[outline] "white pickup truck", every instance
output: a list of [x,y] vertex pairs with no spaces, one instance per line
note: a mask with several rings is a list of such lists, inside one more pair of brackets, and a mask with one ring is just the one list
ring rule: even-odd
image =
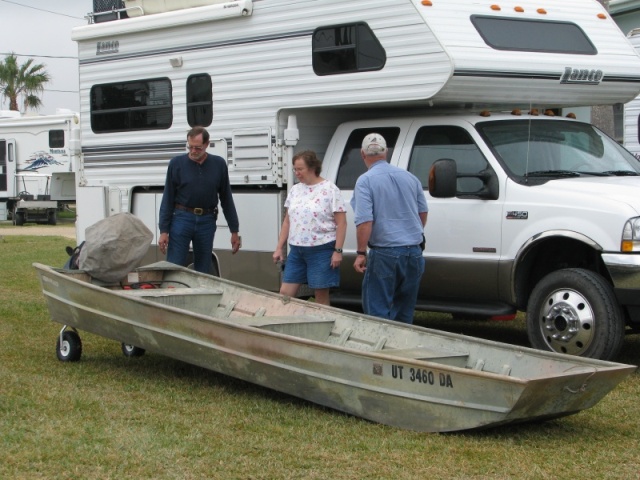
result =
[[[327,153],[325,176],[335,181],[349,199],[357,176],[364,170],[358,149],[363,136],[374,130],[387,137],[391,162],[418,175],[427,191],[430,210],[426,231],[426,268],[418,303],[419,309],[491,316],[526,311],[528,335],[533,347],[592,357],[611,358],[620,350],[626,327],[637,328],[640,317],[640,163],[634,156],[593,126],[567,118],[525,114],[462,115],[389,119],[343,124],[338,128]],[[346,266],[340,292],[357,291],[360,278]],[[350,229],[346,251],[354,251],[354,231]]]

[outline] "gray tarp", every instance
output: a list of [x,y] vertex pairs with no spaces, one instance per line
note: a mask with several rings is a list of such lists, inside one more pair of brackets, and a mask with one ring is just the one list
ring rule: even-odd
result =
[[119,213],[99,221],[85,229],[85,243],[79,255],[79,268],[85,271],[95,278],[104,282],[114,282],[119,281],[138,265],[146,253],[153,238],[153,234],[139,218],[129,213]]

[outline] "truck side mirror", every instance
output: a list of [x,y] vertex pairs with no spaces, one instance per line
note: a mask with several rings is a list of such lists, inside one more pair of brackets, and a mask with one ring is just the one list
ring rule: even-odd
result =
[[[435,198],[450,198],[454,197],[465,198],[475,198],[489,200],[496,200],[499,196],[499,192],[498,179],[494,171],[489,168],[473,174],[458,174],[456,162],[451,159],[439,159],[430,167],[428,185],[430,195]],[[457,192],[458,180],[463,178],[472,178],[480,180],[482,187],[478,190],[473,192]]]
[[481,171],[477,177],[481,179],[483,182],[484,187],[478,192],[478,197],[483,199],[492,200],[497,200],[499,197],[499,192],[498,179],[494,171],[488,168]]
[[455,197],[457,188],[457,167],[455,161],[451,159],[439,159],[433,163],[429,171],[428,184],[429,193],[432,197],[439,198],[450,198]]

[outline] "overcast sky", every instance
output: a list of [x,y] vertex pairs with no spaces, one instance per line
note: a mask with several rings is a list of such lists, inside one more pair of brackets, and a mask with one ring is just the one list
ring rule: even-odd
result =
[[[77,44],[71,40],[71,31],[73,27],[87,24],[86,16],[93,8],[93,0],[0,0],[0,61],[10,52],[18,54],[18,63],[23,63],[31,57],[38,63],[44,63],[52,81],[45,86],[45,90],[41,97],[43,105],[37,112],[45,115],[54,113],[58,107],[79,111]],[[8,100],[1,98],[0,109],[9,109]]]

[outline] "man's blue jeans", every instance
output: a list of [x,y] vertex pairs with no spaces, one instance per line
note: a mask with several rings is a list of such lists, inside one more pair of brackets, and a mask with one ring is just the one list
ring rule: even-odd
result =
[[190,243],[193,246],[194,268],[197,272],[211,273],[212,263],[212,251],[214,236],[216,229],[216,218],[213,213],[200,215],[181,210],[174,210],[169,233],[169,242],[167,252],[167,261],[180,265],[186,266]]
[[363,308],[365,313],[371,315],[406,323],[412,324],[413,320],[418,291],[425,266],[425,261],[419,246],[406,246],[402,247],[374,248],[369,250],[363,284]]

